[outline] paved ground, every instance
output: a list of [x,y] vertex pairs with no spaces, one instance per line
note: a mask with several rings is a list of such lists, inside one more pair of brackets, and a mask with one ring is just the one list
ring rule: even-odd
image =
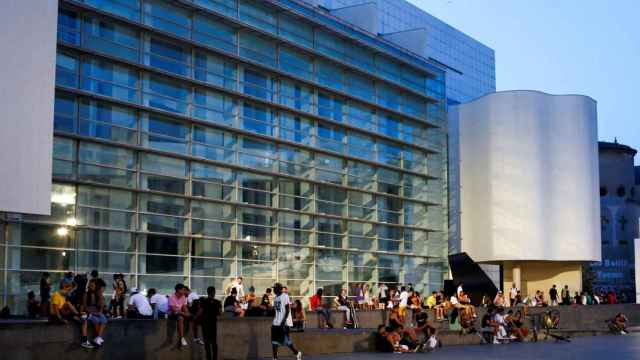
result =
[[366,353],[323,356],[309,356],[304,359],[325,360],[360,360],[377,359],[394,360],[398,359],[407,360],[415,359],[444,360],[527,360],[589,360],[593,359],[604,360],[640,360],[640,333],[624,336],[581,337],[573,339],[571,343],[557,343],[553,342],[535,343],[520,343],[504,345],[487,345],[443,348],[433,353],[423,354],[394,354]]

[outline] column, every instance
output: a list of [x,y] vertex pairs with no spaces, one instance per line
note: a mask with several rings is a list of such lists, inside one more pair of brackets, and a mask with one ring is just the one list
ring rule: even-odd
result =
[[[512,281],[516,286],[516,288],[522,291],[521,280],[521,269],[520,264],[516,263],[513,264],[512,273]],[[509,294],[505,292],[505,297],[509,298]],[[522,297],[526,296],[526,295],[523,291],[522,293]]]

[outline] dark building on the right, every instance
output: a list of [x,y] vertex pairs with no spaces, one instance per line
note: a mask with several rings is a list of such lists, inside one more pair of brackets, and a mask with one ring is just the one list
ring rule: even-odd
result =
[[634,243],[636,238],[640,238],[639,230],[640,204],[640,167],[634,166],[634,158],[637,151],[629,146],[615,142],[599,142],[599,160],[600,182],[602,248],[602,261],[593,265],[592,269],[594,274],[593,285],[594,292],[613,291],[617,293],[619,301],[630,302],[635,302],[636,295]]

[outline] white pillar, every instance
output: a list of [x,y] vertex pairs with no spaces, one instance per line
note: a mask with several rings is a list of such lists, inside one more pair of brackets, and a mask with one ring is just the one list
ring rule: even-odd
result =
[[[521,269],[519,264],[515,263],[514,263],[512,271],[512,276],[513,282],[516,286],[516,288],[522,291],[521,282]],[[522,293],[523,297],[527,294]]]

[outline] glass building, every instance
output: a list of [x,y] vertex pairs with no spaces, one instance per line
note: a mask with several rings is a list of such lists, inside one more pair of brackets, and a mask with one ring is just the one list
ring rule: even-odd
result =
[[301,1],[200,0],[184,1],[140,0],[60,0],[58,19],[51,216],[0,213],[0,292],[3,302],[20,313],[28,290],[37,291],[42,271],[50,272],[54,285],[65,271],[82,272],[98,269],[106,280],[114,273],[124,273],[130,287],[157,288],[166,294],[180,281],[202,293],[210,284],[222,289],[234,276],[244,276],[245,287],[254,286],[259,294],[276,281],[286,284],[294,297],[309,296],[320,286],[330,295],[356,284],[369,283],[375,292],[379,283],[412,283],[420,292],[439,288],[447,271],[446,115],[445,74],[441,68],[382,39],[359,31]]

